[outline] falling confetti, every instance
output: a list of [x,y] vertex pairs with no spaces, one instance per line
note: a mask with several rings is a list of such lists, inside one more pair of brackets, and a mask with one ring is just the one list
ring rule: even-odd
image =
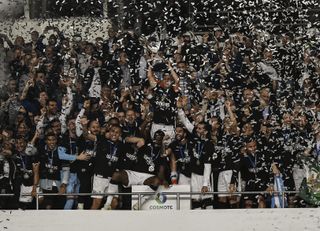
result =
[[[4,154],[16,152],[17,140],[20,135],[30,142],[38,131],[40,141],[33,145],[40,150],[46,134],[53,132],[58,138],[58,145],[62,145],[70,121],[76,120],[76,135],[86,134],[85,128],[79,123],[84,116],[92,123],[102,127],[101,131],[108,134],[109,124],[115,120],[122,126],[127,119],[125,113],[131,110],[135,111],[136,123],[142,131],[145,142],[151,143],[150,130],[162,125],[171,132],[168,143],[178,138],[174,134],[174,126],[182,124],[190,134],[186,136],[188,140],[191,163],[189,173],[204,175],[207,170],[213,173],[215,177],[227,176],[233,191],[241,186],[243,191],[261,191],[272,190],[273,184],[278,183],[277,190],[298,191],[304,177],[311,191],[318,191],[317,178],[312,170],[301,176],[301,181],[293,176],[307,166],[319,165],[320,119],[319,94],[320,90],[320,38],[319,25],[320,3],[316,0],[301,1],[231,0],[218,1],[166,0],[109,1],[93,0],[82,0],[30,1],[30,6],[21,10],[21,1],[0,1],[0,54],[1,108],[0,112],[1,138],[0,179],[9,179],[11,159]],[[239,197],[232,201],[239,206],[257,207],[260,202],[275,201],[280,197],[246,196],[247,204],[239,205]],[[311,199],[295,197],[290,202],[302,208],[319,196],[315,196]],[[171,147],[189,149],[177,142]],[[242,186],[239,173],[246,182]],[[37,153],[37,149],[32,149],[31,156]],[[203,145],[210,150],[200,150]],[[200,160],[202,152],[207,156]],[[272,206],[280,206],[276,201]]]

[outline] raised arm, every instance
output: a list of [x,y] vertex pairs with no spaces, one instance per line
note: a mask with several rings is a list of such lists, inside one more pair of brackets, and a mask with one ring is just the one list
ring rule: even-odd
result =
[[77,116],[75,123],[76,123],[76,133],[77,137],[80,137],[81,136],[83,132],[83,128],[80,121],[82,120],[80,119],[84,116],[85,112],[89,110],[90,108],[90,100],[85,100],[83,106],[83,108],[82,108]]
[[[33,181],[33,186],[31,194],[34,198],[35,197],[37,192],[37,188],[39,184],[40,177],[39,174],[40,164],[38,161],[37,163],[33,163],[32,168],[34,178]],[[36,131],[30,143],[28,143],[28,144],[25,151],[28,156],[35,155],[37,152],[37,148],[36,150],[35,144],[37,141],[39,137],[39,135],[38,131]]]
[[65,105],[66,106],[61,109],[65,112],[66,117],[67,116],[70,115],[72,109],[73,101],[73,96],[72,91],[70,86],[68,86],[67,89],[67,93],[66,95],[67,101]]
[[70,115],[72,107],[73,101],[73,95],[70,87],[67,87],[67,95],[63,97],[62,102],[62,107],[61,114],[59,118],[59,119],[61,123],[61,133],[64,134],[67,130],[67,123],[66,125],[67,116]]
[[82,133],[83,131],[82,135],[86,138],[85,139],[93,141],[97,141],[98,136],[94,135],[88,131],[88,127],[89,121],[85,116],[83,117],[82,117],[80,121],[82,128]]
[[14,45],[6,34],[0,34],[0,37],[3,38],[3,41],[4,39],[10,48],[11,50],[14,46]]
[[30,87],[34,84],[32,79],[29,79],[26,84],[22,92],[20,97],[20,101],[22,101],[26,99],[28,92]]
[[151,87],[151,88],[155,88],[157,84],[157,82],[155,78],[154,72],[153,72],[151,64],[150,66],[149,64],[148,71],[147,75],[149,83]]
[[101,81],[100,77],[99,70],[98,68],[94,68],[94,74],[91,85],[89,89],[89,96],[93,98],[101,98]]
[[150,139],[150,126],[148,126],[152,121],[153,117],[153,113],[149,112],[146,116],[144,120],[143,121],[140,126],[140,130],[142,134],[143,138],[147,140],[149,137]]
[[184,126],[188,131],[190,133],[192,133],[194,129],[194,126],[187,117],[183,109],[182,108],[183,106],[180,99],[179,101],[178,99],[177,103],[178,113],[178,118]]
[[237,127],[237,119],[235,114],[232,109],[232,104],[231,99],[230,101],[229,99],[225,101],[225,104],[227,111],[228,114],[232,123],[233,130],[234,129],[238,128]]
[[37,188],[39,184],[40,177],[39,176],[40,163],[38,162],[39,163],[35,163],[32,165],[33,169],[32,168],[34,178],[33,181],[33,186],[31,194],[34,198],[35,197],[37,193]]
[[44,129],[46,125],[45,124],[47,111],[46,113],[46,107],[45,107],[41,109],[41,114],[40,119],[37,124],[36,127],[36,131],[37,131],[39,136],[44,136]]

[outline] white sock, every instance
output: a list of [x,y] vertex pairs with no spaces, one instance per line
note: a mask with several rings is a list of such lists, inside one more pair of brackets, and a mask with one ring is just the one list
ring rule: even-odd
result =
[[[110,193],[116,193],[120,190],[118,190],[118,185],[112,184],[110,183],[108,187],[108,188],[107,192]],[[105,205],[111,205],[114,195],[109,195],[107,198]]]
[[84,209],[84,204],[82,203],[78,203],[77,208],[80,209]]

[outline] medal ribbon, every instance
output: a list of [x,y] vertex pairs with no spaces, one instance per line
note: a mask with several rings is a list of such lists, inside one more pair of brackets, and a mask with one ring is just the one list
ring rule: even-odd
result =
[[48,154],[49,159],[48,157],[49,162],[51,168],[52,166],[53,168],[53,152],[55,151],[51,151],[51,159],[49,153]]
[[76,154],[76,150],[77,146],[76,147],[76,142],[74,141],[70,138],[69,143],[70,153],[71,155],[75,155]]
[[158,151],[157,156],[154,152],[154,149],[152,145],[150,146],[151,150],[151,158],[153,161],[157,159],[160,154],[161,149]]
[[181,145],[179,149],[180,154],[180,158],[181,157],[184,159],[186,155],[185,156],[185,151],[187,148],[187,144],[185,145]]
[[200,157],[201,158],[204,146],[204,143],[200,142],[198,143],[197,144],[197,152],[199,156],[198,160],[199,159],[200,161]]
[[21,161],[24,172],[26,169],[26,161],[24,157],[24,155],[23,157],[20,153],[19,158]]
[[108,141],[110,144],[110,148],[109,149],[111,156],[110,162],[116,154],[117,150],[117,148],[115,144],[113,142],[109,141]]
[[251,164],[251,165],[254,169],[255,170],[256,170],[256,166],[257,160],[256,155],[254,155],[254,162],[251,158],[249,154],[248,157],[248,158]]

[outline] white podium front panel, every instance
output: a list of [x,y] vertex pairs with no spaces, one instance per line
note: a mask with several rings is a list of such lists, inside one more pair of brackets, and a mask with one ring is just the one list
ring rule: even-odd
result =
[[[159,189],[154,194],[150,195],[141,195],[141,205],[140,210],[177,210],[177,196],[173,194],[168,195],[166,192],[190,192],[190,185],[174,185],[167,188],[160,186]],[[191,206],[190,195],[180,195],[180,210],[190,210]],[[140,193],[147,192],[155,192],[148,186],[138,185],[136,186],[132,186],[132,193],[142,192]],[[138,201],[138,195],[132,195],[132,206],[137,205]]]
[[31,210],[21,211],[23,210],[10,211],[0,210],[0,231],[60,231],[106,231],[110,230],[131,231],[141,231],[145,230],[160,231],[168,230],[189,231],[217,230],[218,231],[320,231],[319,221],[320,213],[320,208],[308,209],[297,209],[245,209],[191,210],[177,211],[157,210],[151,211],[93,210],[43,210],[35,211]]

